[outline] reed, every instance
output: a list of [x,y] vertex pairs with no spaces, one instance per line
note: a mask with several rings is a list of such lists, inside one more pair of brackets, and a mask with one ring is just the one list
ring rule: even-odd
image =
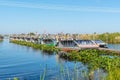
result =
[[109,71],[107,76],[106,80],[120,80],[120,68],[115,68],[117,69],[113,69]]
[[[88,69],[90,70],[89,74],[90,78],[93,78],[92,74],[93,76],[94,72],[93,74],[94,70],[95,70],[99,68],[103,69],[104,70],[108,73],[107,79],[109,80],[119,80],[119,76],[120,72],[118,72],[120,69],[120,58],[117,56],[112,54],[112,57],[106,53],[103,52],[105,51],[93,50],[83,50],[85,51],[76,52],[72,52],[68,54],[61,55],[61,57],[66,58],[68,60],[77,61],[82,62],[88,65]],[[106,54],[108,55],[106,57],[105,53]],[[115,76],[115,79],[114,78]]]
[[[94,71],[87,72],[85,69],[85,71],[81,70],[79,72],[79,66],[78,68],[76,64],[75,63],[74,68],[71,72],[71,70],[68,66],[64,67],[63,65],[60,65],[60,69],[57,71],[61,74],[58,76],[57,77],[55,73],[55,79],[54,80],[94,80]],[[47,67],[47,65],[44,69],[42,74],[40,74],[40,76],[39,80],[46,80],[48,71],[49,71]],[[107,74],[107,77],[102,77],[98,79],[100,80],[109,80],[109,78],[111,75],[111,73],[109,77]],[[21,80],[19,77],[15,77],[10,79],[8,80]],[[22,80],[27,80],[27,79],[22,78]],[[54,79],[51,79],[49,80],[53,80]],[[118,79],[117,79],[115,80],[120,80]],[[112,78],[110,79],[112,80]]]
[[0,43],[1,42],[4,40],[0,39]]
[[[109,80],[119,80],[120,72],[120,56],[119,58],[118,54],[107,52],[109,51],[102,51],[94,49],[90,49],[92,50],[81,50],[80,52],[76,51],[69,51],[69,53],[59,55],[61,56],[59,57],[72,61],[76,61],[81,62],[88,65],[89,72],[90,73],[86,75],[89,76],[89,79],[92,80],[94,79],[94,71],[98,69],[102,69],[109,74],[107,75],[106,79]],[[26,46],[32,47],[36,49],[39,49],[43,51],[52,52],[58,52],[61,50],[53,46],[44,45],[40,44],[30,43],[32,42],[18,41],[11,41],[14,43]],[[68,80],[70,79],[70,72],[68,68],[66,69],[68,70],[64,70],[61,65],[60,69],[61,75],[63,75],[63,76],[61,79],[61,80],[65,78],[63,78],[65,76],[67,76],[64,74],[67,74]],[[45,80],[45,76],[47,71],[45,70],[47,69],[45,69],[43,74],[40,79],[43,80]],[[76,79],[72,78],[72,80],[76,80],[79,78],[77,77],[78,75],[77,73],[75,78]],[[76,71],[74,72],[78,73]]]
[[14,77],[14,79],[12,80],[19,80],[19,78],[18,77]]

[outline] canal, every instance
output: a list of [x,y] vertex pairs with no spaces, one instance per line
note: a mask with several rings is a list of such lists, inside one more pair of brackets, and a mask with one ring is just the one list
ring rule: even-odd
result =
[[[0,80],[7,80],[5,79],[14,80],[12,79],[16,77],[19,78],[21,80],[42,80],[42,77],[45,80],[77,80],[82,79],[80,80],[86,79],[84,80],[89,80],[89,77],[87,76],[88,72],[87,65],[82,64],[81,62],[77,62],[67,61],[60,58],[59,57],[58,55],[55,55],[40,51],[41,50],[36,50],[30,47],[23,46],[11,43],[10,44],[8,39],[5,39],[4,41],[0,43]],[[99,69],[99,72],[95,71],[94,77],[95,80],[99,80],[99,78],[98,73],[100,76],[104,76],[102,69],[101,72]],[[120,50],[120,45],[118,45],[108,44],[109,48],[114,49]]]
[[[17,45],[12,43],[11,42],[10,44],[8,39],[5,39],[4,41],[0,43],[0,80],[4,80],[8,79],[12,80],[13,78],[17,77],[21,80],[40,80],[40,77],[44,77],[43,76],[45,72],[45,80],[62,80],[67,79],[73,77],[75,73],[73,73],[74,71],[75,66],[77,66],[76,69],[79,68],[79,70],[83,71],[87,71],[86,65],[81,64],[83,63],[78,63],[62,60],[64,59],[60,59],[58,55],[51,55],[47,53],[43,52],[42,51],[33,49],[29,47]],[[82,73],[78,73],[76,74],[80,74]]]

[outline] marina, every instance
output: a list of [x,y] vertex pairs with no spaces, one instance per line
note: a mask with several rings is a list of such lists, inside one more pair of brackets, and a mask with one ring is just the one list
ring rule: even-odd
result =
[[[72,78],[76,76],[73,75],[75,74],[71,72],[71,70],[74,70],[76,64],[78,66],[76,67],[81,67],[76,71],[79,71],[80,72],[76,74],[78,75],[82,75],[76,78],[81,78],[83,79],[88,78],[88,80],[89,80],[89,76],[84,77],[82,73],[80,73],[84,70],[87,74],[88,72],[87,65],[82,64],[81,62],[76,63],[69,61],[67,61],[59,57],[60,56],[59,54],[57,55],[53,53],[52,54],[38,50],[32,49],[32,47],[28,47],[14,44],[13,43],[9,43],[9,40],[7,39],[3,39],[5,40],[1,43],[0,44],[0,50],[2,53],[0,54],[2,57],[0,58],[1,60],[0,62],[5,62],[1,64],[0,72],[1,71],[3,72],[1,73],[0,74],[0,79],[4,80],[9,79],[11,80],[16,77],[20,79],[20,80],[24,79],[31,80],[35,80],[33,79],[39,80],[40,78],[39,74],[40,75],[42,75],[44,72],[45,67],[47,64],[47,71],[46,75],[45,80],[54,79],[62,80],[61,79],[61,78],[68,79],[63,73],[61,76],[60,72],[59,74],[60,68],[56,66],[61,66],[62,64],[65,72],[67,70],[66,66],[69,67],[70,72],[69,72]],[[101,72],[96,72],[94,73],[98,74],[102,76],[107,74],[102,70],[99,71]],[[99,76],[97,75],[96,75],[93,77],[97,79],[94,80],[97,80]],[[9,62],[5,59],[9,58],[10,56]],[[26,65],[28,65],[31,67],[26,67]],[[26,43],[30,43],[32,42],[28,42]],[[7,55],[2,55],[5,54]],[[66,75],[67,77],[67,72]],[[104,49],[106,49],[105,47]],[[82,67],[80,66],[84,66]],[[43,64],[44,63],[46,64]]]
[[119,56],[120,52],[119,50],[109,49],[107,43],[106,43],[101,40],[82,40],[77,38],[76,40],[74,37],[74,40],[72,36],[70,36],[66,38],[64,38],[66,37],[62,35],[61,37],[60,34],[58,38],[57,34],[51,35],[53,34],[49,34],[49,37],[47,34],[46,36],[44,35],[38,34],[33,36],[27,35],[21,37],[21,35],[14,35],[10,36],[10,41],[23,41],[32,43],[36,44],[40,44],[50,46],[56,47],[57,50],[57,48],[62,50],[63,51],[67,52],[76,50],[78,51],[86,49],[97,49],[99,50],[108,52],[118,54]]
[[120,21],[120,0],[115,1],[113,0],[0,0],[0,11],[1,9],[0,16],[0,80],[120,80]]
[[56,46],[60,48],[72,48],[81,49],[92,48],[96,48],[101,47],[106,48],[106,46],[103,46],[102,45],[103,44],[104,45],[101,41],[101,45],[100,45],[100,41],[98,45],[98,41],[90,40],[83,40],[76,38],[74,38],[71,36],[68,37],[68,35],[65,39],[65,36],[58,36],[57,34],[55,35],[48,35],[46,36],[42,35],[38,34],[40,35],[29,36],[31,35],[14,35],[10,36],[10,40],[17,40],[22,41],[31,42],[39,44],[44,44],[54,46]]

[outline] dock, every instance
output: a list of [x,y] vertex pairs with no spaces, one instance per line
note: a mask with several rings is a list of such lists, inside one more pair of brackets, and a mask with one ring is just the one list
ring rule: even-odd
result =
[[120,55],[120,50],[116,50],[107,48],[102,48],[93,42],[93,40],[81,40],[77,38],[76,39],[72,37],[68,36],[66,37],[68,38],[63,37],[63,34],[62,36],[60,35],[54,35],[56,34],[52,35],[53,34],[49,35],[51,34],[47,35],[40,34],[38,35],[39,34],[35,35],[31,35],[23,34],[25,35],[18,34],[16,35],[11,35],[10,37],[10,41],[13,40],[24,41],[28,42],[32,42],[36,44],[42,44],[51,45],[61,49],[61,50],[69,52],[69,51],[74,50],[78,50],[76,51],[87,49],[96,49],[109,52],[112,53],[117,53],[115,54]]

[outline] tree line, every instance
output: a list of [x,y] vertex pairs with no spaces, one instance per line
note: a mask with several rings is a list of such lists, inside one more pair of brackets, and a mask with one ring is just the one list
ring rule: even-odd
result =
[[86,39],[99,40],[99,39],[102,40],[107,43],[116,44],[120,44],[120,33],[118,32],[111,33],[105,32],[107,33],[97,34],[98,33],[90,34],[83,34],[79,35],[81,36],[81,39]]

